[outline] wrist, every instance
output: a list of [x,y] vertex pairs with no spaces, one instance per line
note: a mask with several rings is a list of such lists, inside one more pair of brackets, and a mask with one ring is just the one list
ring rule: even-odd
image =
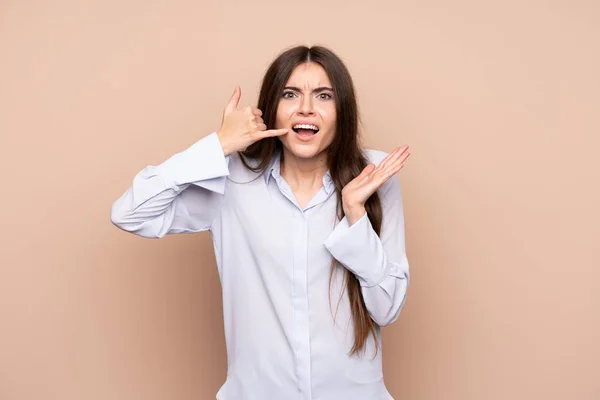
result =
[[221,131],[217,131],[216,134],[222,149],[225,157],[229,156],[232,152],[227,144],[225,140],[223,140],[223,135]]
[[357,206],[344,206],[344,213],[348,220],[350,226],[357,222],[366,214],[366,210],[364,206],[360,205],[355,205]]

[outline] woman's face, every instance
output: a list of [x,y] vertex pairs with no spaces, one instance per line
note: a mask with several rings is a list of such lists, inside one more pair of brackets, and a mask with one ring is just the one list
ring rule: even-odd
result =
[[295,67],[283,91],[278,105],[275,129],[286,128],[290,129],[289,133],[280,137],[284,147],[298,158],[313,158],[324,152],[331,143],[335,135],[336,119],[336,103],[330,81],[324,68],[316,63],[308,62]]

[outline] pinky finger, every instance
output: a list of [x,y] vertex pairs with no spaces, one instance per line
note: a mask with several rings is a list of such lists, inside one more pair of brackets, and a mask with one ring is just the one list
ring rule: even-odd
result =
[[399,158],[389,165],[382,171],[383,175],[383,178],[386,180],[398,172],[403,168],[405,161],[408,156],[408,154],[406,154]]
[[410,154],[409,152],[406,152],[402,154],[388,166],[387,166],[386,170],[390,168],[392,168],[396,166],[396,164],[400,163],[403,164]]
[[273,129],[271,130],[266,130],[262,132],[260,132],[261,137],[263,138],[277,136],[281,136],[288,133],[290,131],[287,129]]

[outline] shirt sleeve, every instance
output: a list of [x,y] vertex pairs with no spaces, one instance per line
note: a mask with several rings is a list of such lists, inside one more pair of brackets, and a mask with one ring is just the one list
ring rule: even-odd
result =
[[325,246],[336,260],[353,273],[359,281],[366,306],[373,320],[380,326],[389,325],[397,319],[404,304],[409,283],[409,266],[406,254],[403,208],[400,185],[395,174],[378,191],[382,203],[383,215],[381,235],[377,235],[366,213],[363,217],[350,227],[346,216],[340,221],[325,242]]
[[171,233],[191,233],[210,229],[220,209],[229,173],[229,157],[225,156],[216,131],[201,139],[185,150],[172,156],[158,166],[150,165],[141,170],[134,178],[131,186],[112,204],[111,215],[111,222],[122,230],[147,238],[160,238]]

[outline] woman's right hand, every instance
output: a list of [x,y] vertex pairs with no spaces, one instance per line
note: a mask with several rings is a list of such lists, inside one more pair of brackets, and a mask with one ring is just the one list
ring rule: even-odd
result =
[[237,109],[241,95],[241,90],[239,86],[236,86],[235,90],[223,113],[222,125],[217,134],[225,155],[226,156],[238,151],[242,151],[252,144],[266,137],[280,136],[288,133],[288,129],[276,129],[268,130],[262,118],[262,111],[251,106],[247,106],[241,109]]

